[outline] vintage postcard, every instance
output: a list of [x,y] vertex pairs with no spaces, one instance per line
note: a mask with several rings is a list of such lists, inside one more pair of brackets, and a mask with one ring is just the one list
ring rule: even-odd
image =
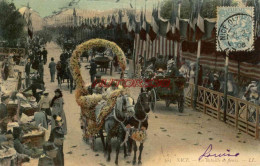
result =
[[0,0],[0,145],[0,166],[128,166],[133,165],[156,166],[260,166],[260,160],[260,36],[260,0]]

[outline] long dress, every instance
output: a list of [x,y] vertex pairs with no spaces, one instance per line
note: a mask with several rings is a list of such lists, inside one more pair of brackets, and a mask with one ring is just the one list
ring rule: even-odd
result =
[[[63,105],[64,103],[62,98],[60,97],[61,98],[57,98],[54,102],[53,106],[52,107],[52,116],[53,118],[53,115],[56,115],[61,116],[61,117],[63,121],[63,122],[62,128],[65,136],[67,133],[67,129],[66,118],[65,113],[63,109]],[[55,120],[52,118],[51,122],[51,129],[54,129],[55,127]]]

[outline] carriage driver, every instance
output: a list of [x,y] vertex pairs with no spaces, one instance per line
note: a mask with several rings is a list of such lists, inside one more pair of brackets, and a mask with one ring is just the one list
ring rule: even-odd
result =
[[110,95],[114,90],[118,89],[118,87],[115,81],[114,80],[111,84],[111,88],[110,86],[106,91],[107,95]]
[[96,78],[92,84],[91,86],[93,90],[93,93],[97,94],[101,94],[104,93],[105,89],[104,86],[105,88],[106,84],[102,79],[101,81],[101,76],[102,75],[98,74],[97,73]]

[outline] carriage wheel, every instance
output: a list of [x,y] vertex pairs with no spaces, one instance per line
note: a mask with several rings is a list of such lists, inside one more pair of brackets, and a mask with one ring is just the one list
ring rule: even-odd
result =
[[168,108],[170,105],[171,101],[169,100],[165,100],[166,107]]
[[182,94],[179,98],[178,103],[178,109],[180,113],[182,113],[184,109],[184,97]]
[[152,88],[150,97],[149,101],[150,107],[152,110],[153,112],[155,110],[156,102],[157,98],[156,100],[156,93],[154,89],[153,90]]

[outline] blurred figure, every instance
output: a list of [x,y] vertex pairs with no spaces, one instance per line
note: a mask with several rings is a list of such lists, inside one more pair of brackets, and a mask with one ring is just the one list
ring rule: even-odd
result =
[[54,158],[56,158],[58,150],[57,146],[56,148],[54,144],[55,143],[45,142],[43,146],[43,149],[44,155],[43,155],[39,158],[38,165],[39,166],[55,166],[54,162]]
[[4,127],[6,125],[2,125],[3,120],[8,116],[7,105],[9,102],[9,96],[1,96],[0,111],[0,122],[1,132],[2,134],[6,132],[7,129]]
[[55,64],[54,59],[52,56],[51,61],[49,64],[50,74],[51,78],[51,82],[54,82],[56,69],[56,62]]
[[32,63],[31,65],[31,59],[29,58],[27,58],[27,62],[25,66],[25,67],[26,81],[25,79],[26,83],[26,88],[29,87],[30,83],[30,75],[31,67]]
[[13,54],[10,54],[8,58],[8,75],[10,78],[14,78],[14,69],[15,63],[13,59]]
[[54,161],[55,166],[64,166],[64,155],[63,150],[64,136],[65,134],[62,126],[63,126],[64,121],[63,120],[60,116],[56,115],[53,115],[54,123],[54,127],[51,131],[50,136],[48,141],[51,142],[55,143],[54,144],[58,149],[58,151],[56,157],[53,159]]
[[189,72],[189,68],[184,58],[181,64],[181,68],[179,69],[179,73],[185,77],[187,79],[189,75],[188,76]]
[[90,68],[89,73],[91,77],[91,83],[93,83],[94,82],[95,76],[97,72],[96,69],[97,71],[97,66],[94,60],[92,59],[91,58],[90,64]]
[[47,62],[47,55],[48,53],[45,47],[44,47],[42,53],[44,66]]
[[219,76],[216,72],[214,75],[214,79],[212,83],[211,84],[211,89],[213,89],[215,91],[219,91],[220,89],[220,85]]
[[189,83],[191,84],[195,84],[195,63],[194,62],[190,64],[189,78]]
[[257,88],[257,82],[255,81],[251,81],[251,82],[246,89],[245,93],[243,97],[243,99],[244,99],[253,103],[258,104],[259,104],[259,94]]
[[[64,103],[64,101],[62,97],[63,97],[62,93],[60,89],[56,89],[55,91],[55,95],[52,100],[50,106],[52,109],[52,117],[55,116],[53,115],[60,116],[63,120],[62,129],[65,135],[67,134],[67,130],[66,117],[63,107]],[[54,129],[55,127],[55,119],[52,118],[52,119],[51,124],[51,129]]]
[[1,70],[1,72],[3,80],[7,80],[7,79],[9,75],[9,65],[8,60],[6,57],[2,63]]

